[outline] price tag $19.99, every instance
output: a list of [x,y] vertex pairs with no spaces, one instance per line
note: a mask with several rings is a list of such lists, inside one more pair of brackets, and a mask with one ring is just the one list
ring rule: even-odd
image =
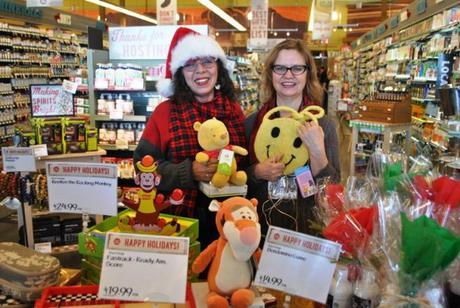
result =
[[134,297],[138,296],[137,292],[133,291],[133,287],[113,286],[108,286],[104,287],[103,292],[104,296],[109,297],[122,297],[127,298]]

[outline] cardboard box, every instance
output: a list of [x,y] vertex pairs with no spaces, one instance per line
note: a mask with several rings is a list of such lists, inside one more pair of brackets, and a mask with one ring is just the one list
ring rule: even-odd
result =
[[[129,230],[120,230],[118,223],[119,219],[128,215],[135,215],[135,212],[131,210],[125,210],[116,216],[108,218],[101,223],[90,228],[87,232],[83,232],[79,234],[78,239],[79,252],[86,257],[87,256],[102,258],[103,254],[106,232],[120,232],[129,233]],[[196,242],[198,235],[198,219],[180,217],[166,214],[160,214],[160,218],[164,219],[168,222],[177,217],[181,229],[170,236],[190,237],[190,243]]]

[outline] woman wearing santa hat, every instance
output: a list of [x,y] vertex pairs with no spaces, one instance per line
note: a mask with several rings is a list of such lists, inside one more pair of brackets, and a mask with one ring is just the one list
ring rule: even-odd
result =
[[197,133],[193,128],[193,123],[197,121],[202,122],[210,118],[215,117],[226,125],[230,135],[230,143],[235,145],[246,146],[243,112],[236,99],[232,81],[226,67],[226,57],[224,52],[217,42],[209,36],[202,35],[188,28],[179,27],[172,39],[167,58],[165,79],[158,81],[157,88],[160,94],[169,99],[157,106],[149,120],[134,154],[134,160],[137,161],[147,154],[152,155],[159,161],[158,172],[163,176],[158,190],[168,192],[176,188],[183,189],[185,194],[184,203],[179,214],[199,218],[199,231],[202,248],[218,237],[214,218],[207,208],[211,200],[198,190],[199,181],[209,182],[217,167],[217,163],[215,159],[205,164],[198,163],[194,160],[196,153],[202,150],[198,143]]

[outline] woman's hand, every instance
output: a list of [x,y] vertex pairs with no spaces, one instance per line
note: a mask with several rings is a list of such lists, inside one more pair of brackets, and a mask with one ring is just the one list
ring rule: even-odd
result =
[[208,162],[204,163],[200,163],[196,161],[193,161],[192,165],[192,169],[193,175],[194,180],[204,182],[210,182],[213,176],[217,169],[218,160],[214,158],[211,158]]
[[324,138],[324,133],[321,127],[317,123],[313,121],[309,121],[300,126],[298,130],[298,134],[301,139],[303,143],[307,148],[309,152],[310,160],[310,165],[313,175],[317,175],[321,170],[327,166],[328,161],[325,149]]
[[270,181],[275,181],[282,176],[285,166],[282,160],[283,156],[280,155],[273,158],[269,158],[263,162],[259,163],[255,166],[254,173],[256,178],[265,180]]

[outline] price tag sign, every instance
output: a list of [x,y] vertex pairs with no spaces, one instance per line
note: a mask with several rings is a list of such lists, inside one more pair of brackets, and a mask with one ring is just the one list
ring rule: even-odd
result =
[[78,83],[69,81],[70,80],[64,80],[62,85],[64,90],[70,93],[75,94],[77,90],[78,86]]
[[53,212],[107,215],[114,216],[117,214],[117,166],[110,164],[84,163],[67,163],[47,162],[46,169],[50,211]]
[[26,147],[2,147],[3,170],[6,172],[36,172],[36,163],[33,149]]
[[39,157],[48,156],[47,145],[45,144],[40,144],[38,145],[33,145],[29,147],[33,149],[33,150],[35,157]]
[[39,252],[47,254],[51,254],[52,250],[51,242],[45,242],[43,243],[38,243],[34,244],[34,249]]
[[113,120],[122,120],[123,118],[123,111],[121,110],[112,110],[114,111],[110,111],[109,118]]
[[326,303],[328,292],[339,256],[341,247],[342,246],[334,242],[292,231],[280,228],[270,226],[255,279],[254,284],[260,286],[282,291],[292,295],[296,295],[322,303]]
[[189,242],[189,238],[117,233],[109,232],[106,238],[98,297],[102,298],[111,299],[141,301],[150,301],[168,303],[185,303]]

